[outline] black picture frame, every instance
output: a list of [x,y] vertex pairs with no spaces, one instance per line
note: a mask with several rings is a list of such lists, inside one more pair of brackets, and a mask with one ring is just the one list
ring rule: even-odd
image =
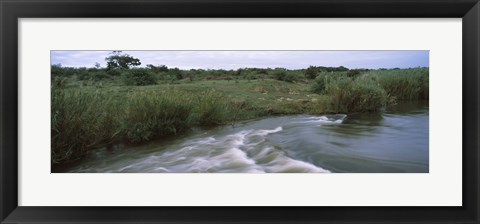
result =
[[[479,123],[478,117],[479,103],[480,5],[477,0],[283,0],[160,0],[145,0],[141,1],[129,0],[110,1],[76,0],[0,0],[1,23],[0,30],[1,35],[0,116],[0,215],[1,223],[371,223],[479,223],[479,168],[480,160],[478,151]],[[18,18],[62,18],[86,17],[90,18],[177,17],[202,17],[225,18],[229,17],[288,18],[298,17],[373,18],[462,18],[463,38],[463,72],[462,76],[463,94],[463,177],[463,206],[459,207],[32,207],[18,206],[18,86]]]

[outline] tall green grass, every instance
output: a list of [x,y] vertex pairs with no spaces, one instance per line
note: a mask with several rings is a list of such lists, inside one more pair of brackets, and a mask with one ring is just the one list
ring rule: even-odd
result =
[[115,142],[139,143],[148,141],[162,136],[178,134],[193,126],[207,126],[221,124],[233,123],[237,120],[252,117],[256,115],[241,109],[248,107],[226,99],[222,94],[211,91],[197,92],[198,93],[177,90],[173,88],[165,90],[138,90],[120,94],[113,94],[107,91],[77,88],[72,89],[52,89],[51,121],[52,155],[52,163],[59,163],[81,157],[90,149],[97,148]]
[[191,114],[193,109],[192,100],[189,96],[182,92],[174,90],[172,91],[137,91],[129,93],[126,98],[125,104],[122,104],[120,113],[121,115],[120,124],[124,138],[130,142],[135,143],[148,141],[159,136],[172,135],[182,132],[189,127],[189,123],[188,119]]
[[365,75],[375,78],[379,83],[391,97],[394,97],[398,100],[429,100],[429,68],[417,68],[415,69],[406,69],[384,70],[371,71]]
[[194,112],[190,119],[195,123],[199,125],[206,126],[216,125],[224,123],[224,121],[228,119],[228,114],[230,111],[227,107],[227,101],[222,98],[221,94],[214,91],[205,91],[197,94],[192,98],[195,100]]
[[319,102],[315,102],[313,106],[313,111],[318,111],[339,113],[366,112],[373,112],[380,111],[387,106],[401,100],[429,100],[429,72],[428,68],[416,68],[414,69],[372,70],[350,76],[346,72],[327,73],[322,73],[316,77],[311,87],[312,92],[324,95],[321,99],[321,106]]
[[339,113],[364,112],[376,112],[382,110],[386,105],[388,101],[388,96],[385,90],[377,83],[371,79],[367,78],[354,80],[350,78],[339,78],[341,79],[331,80],[326,87],[326,92],[331,98],[331,108],[328,109]]
[[117,104],[108,96],[95,92],[75,90],[58,90],[52,89],[51,114],[51,127],[52,163],[58,163],[80,157],[88,150],[109,143],[117,138],[120,133],[119,118],[117,115]]

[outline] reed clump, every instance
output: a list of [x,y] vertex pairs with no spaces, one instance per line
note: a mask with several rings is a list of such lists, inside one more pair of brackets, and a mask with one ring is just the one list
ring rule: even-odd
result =
[[394,97],[398,100],[429,100],[429,72],[428,68],[418,68],[416,69],[399,69],[393,70],[375,71],[371,71],[368,75],[376,79],[378,82],[385,90],[390,96]]
[[347,72],[321,73],[316,77],[311,88],[312,92],[323,95],[312,107],[312,111],[317,112],[330,113],[377,112],[383,110],[386,106],[394,104],[398,101],[407,100],[429,100],[429,75],[428,68],[416,68],[414,69],[400,69],[363,71],[358,73],[354,76],[349,75]]
[[340,113],[365,112],[377,112],[385,108],[388,100],[388,95],[384,89],[379,84],[372,80],[367,78],[355,80],[355,81],[349,78],[342,78],[330,82],[327,86],[326,93],[332,98],[330,110]]

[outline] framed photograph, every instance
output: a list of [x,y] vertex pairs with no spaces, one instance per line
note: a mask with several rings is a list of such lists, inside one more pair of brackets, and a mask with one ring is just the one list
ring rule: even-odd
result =
[[36,1],[1,1],[1,64],[0,223],[374,223],[479,223],[479,192],[478,113],[480,6],[477,0],[356,1],[330,0],[296,1],[167,1],[159,0],[137,1],[40,0]]

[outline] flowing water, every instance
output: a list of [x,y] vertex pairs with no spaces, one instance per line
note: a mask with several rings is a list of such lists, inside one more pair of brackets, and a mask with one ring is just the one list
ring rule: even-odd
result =
[[320,116],[302,115],[274,117],[245,122],[234,126],[225,126],[208,129],[193,130],[183,135],[137,147],[117,147],[113,150],[101,149],[92,152],[83,160],[62,168],[61,172],[134,172],[138,173],[157,172],[183,173],[188,172],[268,173],[273,172],[317,172],[321,173],[340,172],[384,173],[388,172],[405,173],[429,172],[429,125],[428,102],[399,103],[381,114],[326,115]]

